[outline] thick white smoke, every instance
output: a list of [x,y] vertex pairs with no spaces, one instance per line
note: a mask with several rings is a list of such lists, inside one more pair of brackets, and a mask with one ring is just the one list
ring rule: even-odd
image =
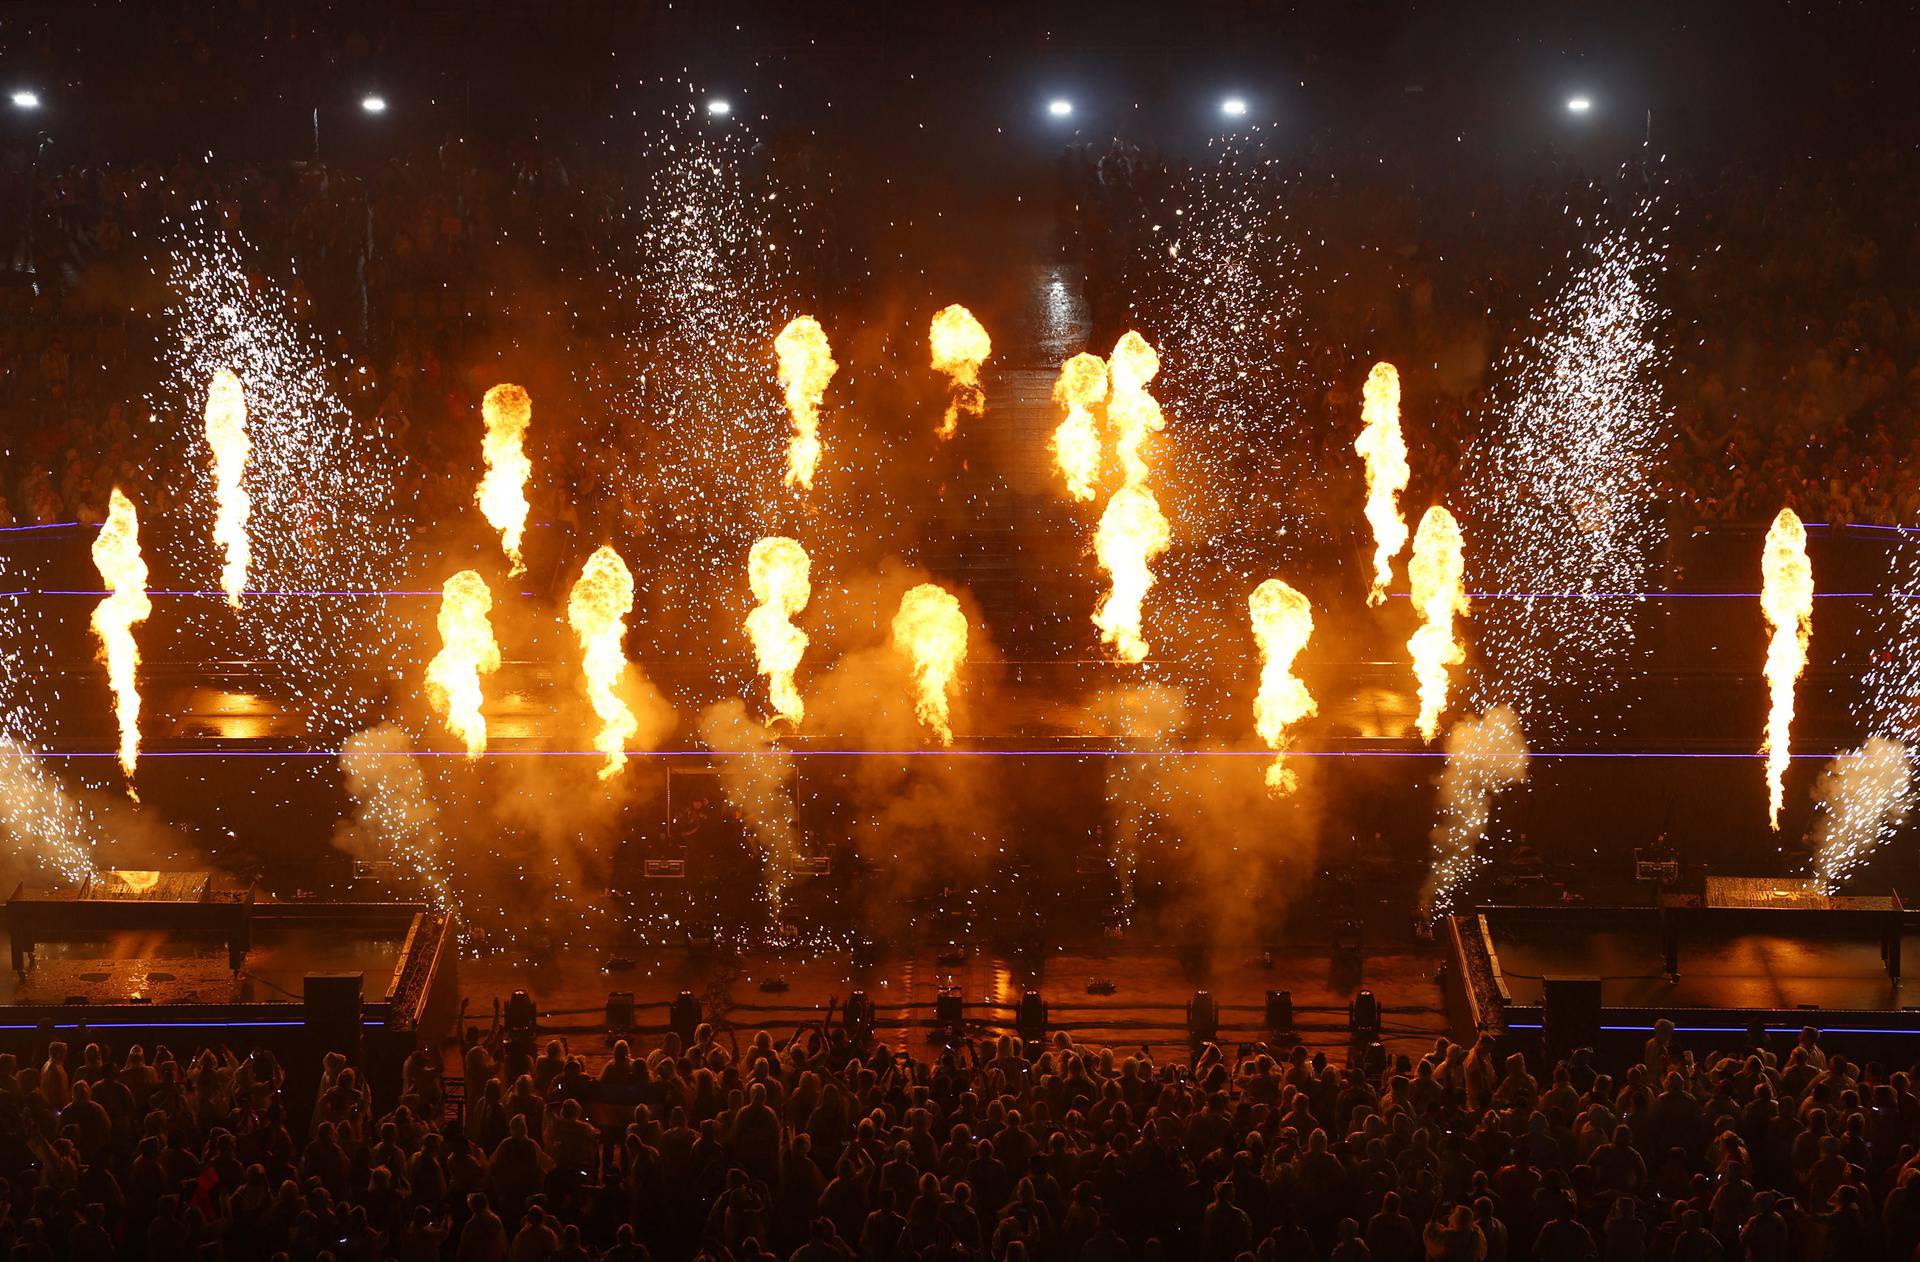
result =
[[1435,852],[1433,866],[1421,893],[1420,914],[1424,919],[1444,915],[1477,862],[1476,849],[1487,828],[1493,798],[1499,791],[1528,778],[1529,755],[1518,716],[1507,706],[1496,706],[1479,719],[1467,718],[1456,723],[1445,738],[1446,758],[1438,785],[1440,816],[1431,833]]
[[733,697],[708,708],[699,715],[698,730],[702,742],[716,753],[716,770],[725,796],[741,813],[763,852],[766,891],[771,910],[777,913],[795,871],[799,848],[791,784],[794,770],[792,757],[773,743],[765,725],[749,717],[744,702]]
[[1912,770],[1909,752],[1901,743],[1876,735],[1867,739],[1855,752],[1832,760],[1816,786],[1817,813],[1814,834],[1813,878],[1828,893],[1836,892],[1842,880],[1871,854],[1883,836],[1905,817],[1912,804]]

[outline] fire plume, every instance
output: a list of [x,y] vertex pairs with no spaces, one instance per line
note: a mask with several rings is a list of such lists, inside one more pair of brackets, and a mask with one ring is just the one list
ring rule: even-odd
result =
[[894,649],[909,661],[917,688],[915,707],[917,717],[933,731],[944,746],[952,745],[948,691],[967,652],[968,622],[957,597],[934,583],[922,583],[905,592],[891,626]]
[[1108,502],[1095,535],[1095,549],[1099,562],[1111,575],[1112,587],[1093,617],[1104,643],[1112,643],[1122,661],[1135,664],[1145,658],[1149,648],[1141,633],[1141,612],[1144,599],[1155,580],[1147,562],[1170,546],[1170,526],[1151,491],[1144,485],[1128,484],[1118,489]]
[[501,533],[503,548],[511,563],[510,575],[518,575],[526,570],[521,555],[521,541],[528,513],[526,490],[531,471],[530,461],[524,450],[524,439],[531,420],[531,402],[528,393],[519,385],[501,384],[490,388],[483,398],[482,408],[486,431],[483,443],[483,455],[487,469],[475,497],[488,523]]
[[1355,449],[1364,459],[1369,493],[1365,512],[1375,538],[1374,574],[1367,602],[1375,606],[1383,602],[1392,573],[1392,561],[1406,544],[1409,533],[1396,501],[1410,479],[1407,448],[1400,427],[1400,381],[1396,367],[1383,361],[1373,366],[1363,389],[1363,428],[1355,443]]
[[601,724],[593,744],[608,757],[598,776],[605,781],[619,772],[627,762],[626,743],[638,730],[638,719],[617,692],[628,665],[624,650],[625,620],[634,605],[634,581],[627,565],[611,545],[603,545],[589,557],[568,598],[568,620],[581,645],[589,701]]
[[1265,774],[1266,785],[1275,793],[1287,793],[1295,787],[1295,775],[1283,765],[1288,727],[1317,713],[1317,704],[1300,678],[1293,674],[1293,663],[1308,641],[1314,628],[1310,603],[1304,595],[1280,579],[1267,579],[1252,592],[1248,601],[1253,631],[1262,661],[1259,687],[1255,702],[1256,732],[1277,755]]
[[1107,405],[1107,418],[1114,433],[1115,451],[1126,484],[1143,483],[1149,474],[1143,451],[1147,439],[1165,427],[1165,419],[1160,405],[1146,388],[1161,367],[1157,352],[1139,333],[1128,331],[1117,343],[1110,357],[1111,391]]
[[821,324],[809,315],[796,316],[780,331],[775,341],[779,381],[782,386],[794,431],[789,444],[785,484],[810,491],[821,450],[818,434],[820,407],[828,384],[838,368]]
[[1066,416],[1051,437],[1055,463],[1064,476],[1070,496],[1079,501],[1093,500],[1102,458],[1101,442],[1093,409],[1105,401],[1108,393],[1108,366],[1099,356],[1082,352],[1065,361],[1053,390],[1054,400],[1066,408]]
[[463,570],[446,579],[437,621],[443,647],[430,662],[427,671],[427,693],[432,709],[443,714],[446,729],[463,740],[469,758],[477,758],[487,747],[487,726],[481,707],[483,700],[481,677],[499,669],[502,657],[489,620],[492,598],[485,580],[475,570]]
[[129,777],[135,772],[139,750],[138,722],[141,702],[136,676],[140,658],[131,627],[149,617],[152,605],[146,591],[149,570],[141,554],[135,505],[117,486],[111,492],[108,516],[91,547],[92,558],[110,594],[94,608],[90,623],[100,642],[100,657],[107,668],[120,732],[119,761]]
[[951,397],[936,435],[945,440],[956,432],[958,416],[963,412],[976,418],[985,412],[985,398],[979,376],[981,367],[992,351],[990,336],[969,309],[958,303],[939,310],[933,318],[930,332],[931,366],[951,379]]
[[757,605],[749,614],[744,624],[755,649],[758,671],[768,677],[771,703],[778,715],[797,726],[804,718],[804,704],[793,679],[809,641],[807,635],[790,620],[805,608],[811,596],[809,556],[797,541],[780,535],[760,538],[749,551],[749,582]]
[[213,456],[216,509],[214,540],[224,551],[222,585],[231,606],[238,607],[245,585],[250,553],[247,531],[251,502],[242,482],[251,450],[242,385],[236,373],[224,367],[212,376],[204,412],[204,433]]
[[1770,632],[1765,668],[1770,697],[1769,718],[1761,751],[1767,758],[1770,827],[1777,832],[1783,797],[1783,777],[1790,758],[1790,730],[1793,717],[1795,684],[1806,665],[1814,591],[1812,569],[1806,550],[1806,531],[1800,519],[1790,508],[1782,508],[1767,533],[1762,563],[1762,610]]
[[1424,514],[1415,533],[1408,569],[1412,600],[1423,621],[1408,643],[1419,687],[1420,709],[1417,724],[1423,739],[1433,741],[1447,703],[1450,667],[1465,662],[1464,647],[1454,638],[1453,619],[1468,612],[1462,532],[1455,518],[1446,508],[1434,504]]

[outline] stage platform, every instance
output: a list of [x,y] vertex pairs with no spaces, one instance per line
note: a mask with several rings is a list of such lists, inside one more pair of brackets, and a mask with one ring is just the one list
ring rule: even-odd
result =
[[1445,925],[1455,976],[1451,997],[1463,1028],[1491,1032],[1516,1046],[1580,1043],[1635,1051],[1661,1017],[1674,1021],[1682,1037],[1701,1047],[1737,1047],[1755,1025],[1780,1036],[1813,1024],[1837,1043],[1905,1057],[1920,1051],[1920,994],[1903,985],[1902,962],[1920,942],[1920,918],[1893,896],[1827,897],[1800,880],[1765,878],[1710,878],[1700,894],[1667,894],[1640,906],[1485,906],[1449,918]]

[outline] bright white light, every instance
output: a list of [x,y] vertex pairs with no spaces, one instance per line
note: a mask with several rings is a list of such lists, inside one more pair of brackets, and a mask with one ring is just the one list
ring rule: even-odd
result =
[[1220,108],[1223,114],[1230,117],[1241,117],[1247,114],[1248,110],[1247,102],[1243,98],[1237,97],[1229,97],[1222,101]]
[[39,108],[41,101],[35,92],[25,90],[11,92],[10,98],[12,105],[18,108],[30,110]]
[[387,109],[387,104],[383,98],[377,95],[367,95],[361,102],[361,108],[366,112],[375,114],[382,113]]
[[1066,117],[1071,115],[1073,111],[1073,105],[1071,101],[1063,98],[1056,98],[1049,102],[1047,108],[1049,114],[1054,117]]
[[731,111],[731,104],[723,98],[712,98],[707,101],[706,108],[708,113],[713,116],[722,117],[729,115]]
[[1582,96],[1577,96],[1569,99],[1566,104],[1567,111],[1577,114],[1584,114],[1590,111],[1592,103],[1588,97]]

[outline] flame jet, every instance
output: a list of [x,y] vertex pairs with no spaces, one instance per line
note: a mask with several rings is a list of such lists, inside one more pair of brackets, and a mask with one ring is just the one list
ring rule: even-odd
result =
[[1051,444],[1055,462],[1065,480],[1069,494],[1078,501],[1093,500],[1102,460],[1102,447],[1093,409],[1105,402],[1108,391],[1108,366],[1099,356],[1082,352],[1065,361],[1053,389],[1053,400],[1066,408],[1066,416],[1052,436]]
[[1803,523],[1790,508],[1782,508],[1767,533],[1762,562],[1762,612],[1771,631],[1764,668],[1770,695],[1769,717],[1761,751],[1766,757],[1770,827],[1777,832],[1783,797],[1783,777],[1790,758],[1790,730],[1793,718],[1795,685],[1806,664],[1810,635],[1814,586]]
[[1368,596],[1368,605],[1382,604],[1392,573],[1392,561],[1406,544],[1409,533],[1396,501],[1411,477],[1407,449],[1400,426],[1400,379],[1394,365],[1382,361],[1373,367],[1363,387],[1363,428],[1355,442],[1355,450],[1364,458],[1368,491],[1365,514],[1371,526],[1375,542],[1373,580]]
[[1277,755],[1265,774],[1266,785],[1276,794],[1289,793],[1297,783],[1293,772],[1284,766],[1287,728],[1317,713],[1317,704],[1302,680],[1293,674],[1293,663],[1312,635],[1313,623],[1310,602],[1301,592],[1275,577],[1264,581],[1250,594],[1248,602],[1253,631],[1262,660],[1259,687],[1255,700],[1256,732]]
[[987,332],[967,307],[953,303],[939,312],[932,319],[930,332],[931,366],[949,377],[951,397],[936,436],[942,439],[951,438],[956,431],[958,417],[962,412],[977,417],[984,414],[985,398],[979,375],[982,364],[992,353],[991,341]]
[[1468,612],[1469,603],[1464,584],[1465,571],[1462,533],[1456,520],[1446,508],[1434,504],[1423,515],[1415,533],[1408,569],[1412,599],[1423,620],[1408,642],[1419,690],[1420,708],[1417,725],[1424,740],[1433,741],[1447,703],[1449,668],[1465,662],[1464,647],[1454,638],[1453,619]]
[[625,618],[633,611],[635,583],[627,565],[611,545],[603,545],[590,556],[569,595],[568,620],[581,646],[589,700],[601,726],[593,743],[608,759],[597,775],[604,781],[616,775],[627,763],[626,743],[638,730],[638,719],[617,693],[628,664],[624,650]]
[[1161,367],[1157,352],[1139,333],[1130,331],[1120,338],[1110,357],[1111,390],[1107,403],[1107,419],[1114,433],[1115,451],[1125,483],[1144,483],[1149,475],[1143,452],[1147,439],[1164,428],[1165,419],[1160,405],[1146,388]]
[[767,536],[756,541],[749,554],[749,582],[757,605],[748,615],[745,626],[754,647],[759,672],[768,677],[771,704],[779,716],[797,726],[804,717],[804,703],[794,683],[794,675],[810,640],[790,619],[806,608],[810,598],[810,559],[798,541],[782,536]]
[[1113,644],[1122,662],[1137,663],[1145,658],[1149,648],[1141,633],[1141,615],[1144,599],[1155,580],[1147,562],[1170,546],[1170,527],[1152,492],[1146,486],[1129,484],[1118,489],[1109,501],[1096,531],[1095,548],[1098,561],[1111,575],[1112,587],[1093,617],[1103,642]]
[[531,402],[528,393],[519,385],[501,384],[490,388],[483,398],[482,408],[486,431],[483,443],[483,455],[487,469],[475,497],[488,523],[501,533],[503,549],[511,563],[510,575],[524,574],[525,566],[521,554],[521,541],[528,514],[526,488],[532,468],[524,449],[524,439],[531,420]]
[[91,625],[100,642],[100,658],[107,668],[120,733],[119,760],[129,778],[134,774],[139,754],[139,717],[141,702],[136,678],[140,657],[131,627],[150,616],[152,605],[146,590],[149,571],[140,550],[136,506],[117,486],[111,491],[109,513],[91,547],[92,558],[109,592],[91,614]]
[[204,433],[212,454],[216,505],[214,540],[224,551],[222,585],[230,606],[239,607],[251,555],[247,530],[251,503],[242,481],[251,451],[241,379],[230,369],[222,368],[212,376],[204,412]]
[[944,747],[953,744],[948,691],[967,652],[968,622],[957,597],[935,583],[922,583],[905,592],[891,625],[893,648],[910,664],[917,690],[915,708],[918,718],[934,732]]
[[477,759],[487,748],[487,726],[481,707],[483,700],[481,677],[499,669],[502,657],[489,620],[492,598],[485,580],[475,570],[463,570],[446,579],[437,621],[443,647],[430,662],[427,671],[427,695],[432,709],[443,714],[446,729],[463,740],[469,759]]
[[780,331],[775,341],[778,375],[794,430],[789,445],[785,484],[810,492],[821,451],[818,434],[819,413],[826,388],[838,368],[821,324],[809,315],[796,316]]

